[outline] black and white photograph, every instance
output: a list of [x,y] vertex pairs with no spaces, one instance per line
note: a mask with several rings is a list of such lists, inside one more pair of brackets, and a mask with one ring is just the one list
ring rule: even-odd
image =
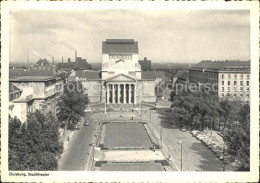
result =
[[[117,180],[122,173],[123,181],[128,177],[129,182],[136,172],[141,180],[160,181],[152,175],[162,177],[161,181],[174,180],[190,181],[195,180],[229,180],[257,181],[259,177],[259,43],[258,31],[259,19],[258,2],[238,3],[224,5],[215,3],[198,6],[193,2],[194,8],[182,6],[175,8],[173,2],[148,3],[138,4],[123,2],[114,4],[98,2],[72,3],[17,3],[3,4],[6,8],[1,23],[7,25],[2,33],[1,92],[1,115],[2,173],[6,180],[19,180],[28,181],[33,180],[72,181],[94,181],[87,178],[99,175],[95,180],[107,180],[101,174],[110,176],[109,180]],[[58,178],[54,179],[56,173]]]

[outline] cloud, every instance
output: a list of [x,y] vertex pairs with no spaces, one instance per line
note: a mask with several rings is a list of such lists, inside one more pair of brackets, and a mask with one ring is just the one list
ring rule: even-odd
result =
[[125,10],[112,9],[114,10],[82,10],[78,11],[68,10],[15,10],[10,13],[10,54],[11,60],[24,60],[24,51],[26,48],[37,51],[38,55],[31,55],[35,60],[39,55],[43,56],[51,54],[57,58],[63,57],[73,57],[73,51],[67,51],[77,49],[78,53],[84,58],[88,58],[92,62],[101,62],[101,44],[103,40],[110,38],[133,38],[139,42],[140,57],[145,56],[154,60],[161,61],[169,60],[176,61],[180,60],[187,61],[221,57],[229,59],[240,59],[249,57],[249,45],[250,29],[249,12],[240,10],[199,10],[195,11],[187,10]]

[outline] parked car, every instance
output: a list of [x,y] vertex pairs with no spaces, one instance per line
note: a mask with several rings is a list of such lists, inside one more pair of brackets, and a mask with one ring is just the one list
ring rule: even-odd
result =
[[85,121],[84,124],[84,126],[89,126],[89,122],[87,121]]
[[79,130],[80,129],[79,125],[75,125],[74,128],[74,129]]
[[91,109],[90,108],[86,108],[85,111],[86,112],[91,112]]

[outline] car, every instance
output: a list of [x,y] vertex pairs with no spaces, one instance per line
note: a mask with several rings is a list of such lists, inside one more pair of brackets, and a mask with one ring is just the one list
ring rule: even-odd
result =
[[79,125],[75,125],[74,128],[74,129],[79,130],[80,129]]
[[86,108],[85,111],[86,112],[91,112],[91,109],[90,108]]
[[89,126],[89,122],[87,121],[85,121],[84,124],[84,126]]

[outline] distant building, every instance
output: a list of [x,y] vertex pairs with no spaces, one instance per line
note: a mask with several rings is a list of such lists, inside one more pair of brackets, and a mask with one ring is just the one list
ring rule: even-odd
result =
[[165,72],[163,71],[155,71],[156,83],[159,83],[161,81],[165,81],[166,77],[165,76]]
[[177,71],[177,72],[173,77],[173,86],[178,80],[181,81],[189,81],[189,70],[181,69]]
[[151,70],[151,60],[147,60],[146,56],[145,58],[144,56],[144,60],[140,60],[138,61],[141,66],[141,70],[144,71]]
[[56,71],[60,71],[65,70],[65,71],[74,70],[87,70],[92,69],[91,65],[85,60],[87,59],[82,59],[81,57],[77,57],[77,55],[75,58],[75,62],[71,62],[71,58],[68,58],[68,62],[67,63],[63,63],[63,59],[62,58],[62,63],[58,63],[56,66]]
[[243,100],[248,101],[250,97],[250,61],[201,61],[200,63],[194,66],[189,69],[189,81],[192,82],[204,84],[207,83],[214,85],[220,97],[226,97],[235,98]]
[[10,76],[9,79],[10,84],[9,89],[9,114],[13,117],[15,116],[23,122],[27,121],[27,114],[30,112],[35,112],[36,109],[40,110],[44,113],[47,113],[49,111],[53,112],[53,114],[56,114],[56,97],[62,92],[63,86],[63,82],[60,78],[56,78],[56,77],[52,75],[48,76],[40,76],[39,74],[35,75],[27,75],[23,74],[23,75]]

